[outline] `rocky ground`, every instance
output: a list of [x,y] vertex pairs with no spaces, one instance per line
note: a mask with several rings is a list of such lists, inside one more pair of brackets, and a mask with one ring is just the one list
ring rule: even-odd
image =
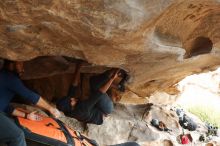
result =
[[[172,110],[170,106],[162,106],[150,104],[136,105],[130,105],[116,104],[114,112],[110,116],[105,119],[104,124],[100,126],[96,125],[90,124],[85,125],[75,120],[76,119],[66,117],[60,119],[72,128],[82,132],[89,136],[90,138],[94,139],[101,145],[109,145],[121,143],[129,141],[134,141],[138,143],[142,146],[176,146],[180,145],[179,140],[179,135],[182,134],[182,129],[178,121],[178,117],[175,111]],[[207,131],[206,125],[196,117],[188,113],[187,114],[199,125],[196,131],[191,132],[187,130],[184,130],[185,134],[191,134],[193,141],[188,145],[193,146],[216,146],[220,145],[220,137],[213,137],[212,140],[204,142],[199,142],[199,136]],[[172,130],[168,132],[160,131],[156,128],[152,126],[150,122],[153,119],[157,119],[164,122],[167,127]],[[30,110],[34,110],[35,108],[27,106],[24,107]]]

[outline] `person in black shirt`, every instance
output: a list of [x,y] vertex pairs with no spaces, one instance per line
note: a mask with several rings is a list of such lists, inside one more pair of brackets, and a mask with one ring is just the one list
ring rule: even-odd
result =
[[115,69],[109,70],[99,75],[91,77],[90,80],[90,95],[88,99],[84,100],[77,100],[75,96],[76,96],[76,89],[78,85],[79,87],[80,81],[80,71],[81,65],[78,65],[77,70],[76,68],[74,79],[70,88],[67,96],[58,101],[56,105],[59,110],[63,111],[65,115],[75,118],[80,121],[87,123],[90,123],[100,125],[103,123],[103,117],[107,116],[109,114],[113,111],[113,104],[112,99],[108,96],[107,91],[110,87],[115,79],[119,77],[119,73],[120,69]]

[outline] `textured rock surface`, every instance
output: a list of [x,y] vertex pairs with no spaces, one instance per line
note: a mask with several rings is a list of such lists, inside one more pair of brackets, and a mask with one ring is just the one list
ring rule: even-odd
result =
[[[120,67],[129,71],[132,76],[132,80],[128,86],[129,91],[138,95],[138,96],[145,97],[158,90],[167,92],[173,94],[177,92],[175,85],[179,80],[190,74],[201,72],[215,68],[220,63],[219,54],[220,41],[219,40],[219,24],[220,18],[219,1],[211,0],[157,0],[153,1],[149,0],[97,0],[91,1],[71,0],[19,0],[15,1],[1,0],[0,5],[0,57],[16,60],[29,60],[39,56],[66,56],[86,60],[91,64],[112,67]],[[65,70],[65,66],[58,66],[56,71]]]
[[[177,115],[174,111],[170,110],[170,106],[161,106],[148,104],[142,105],[128,105],[116,104],[115,110],[111,116],[104,120],[104,124],[100,126],[88,124],[88,136],[98,141],[100,145],[104,145],[115,144],[124,142],[129,141],[134,141],[138,142],[142,146],[175,146],[182,145],[179,142],[179,135],[182,134],[182,129],[179,124]],[[191,131],[185,130],[185,134],[191,134],[193,140],[189,145],[198,146],[202,146],[207,144],[199,142],[199,138],[200,134],[204,134],[207,130],[204,123],[202,122],[196,117],[188,113],[187,114],[197,123],[198,127],[196,131]],[[154,118],[164,122],[168,128],[172,130],[171,132],[166,132],[160,131],[153,127],[149,122]],[[217,144],[218,146],[219,142],[219,137],[214,137],[210,143]]]
[[[89,124],[85,125],[72,118],[66,117],[60,119],[70,127],[83,133],[87,135],[91,138],[96,140],[100,145],[100,146],[107,145],[117,144],[129,141],[135,141],[142,146],[176,146],[180,145],[178,141],[178,137],[182,132],[181,128],[178,122],[178,117],[174,111],[170,110],[170,106],[161,106],[149,104],[139,105],[130,105],[116,104],[114,112],[108,117],[104,120],[104,124],[99,126],[97,125]],[[190,133],[194,141],[189,145],[198,146],[205,146],[207,143],[202,143],[198,141],[200,134],[202,133],[204,134],[207,130],[202,122],[196,117],[187,113],[188,115],[196,121],[198,125],[198,129],[196,131],[190,132],[188,130],[184,130],[186,134]],[[150,124],[151,118],[155,118],[159,120],[164,122],[168,128],[172,130],[171,132],[164,132],[158,130]],[[38,109],[34,107],[23,105],[14,104],[14,106],[22,107],[30,111],[38,110],[41,114],[46,114]],[[209,143],[209,145],[214,144],[218,145],[220,141],[219,137],[215,137]]]

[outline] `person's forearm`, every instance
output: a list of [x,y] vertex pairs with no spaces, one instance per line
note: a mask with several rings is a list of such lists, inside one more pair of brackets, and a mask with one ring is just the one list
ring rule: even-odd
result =
[[25,117],[26,115],[26,113],[16,109],[14,109],[12,113],[13,116],[21,117]]
[[60,117],[64,115],[57,109],[51,105],[45,100],[41,97],[40,98],[36,105],[49,111],[55,118],[59,118]]
[[99,91],[103,93],[106,93],[108,89],[109,89],[111,85],[114,80],[114,78],[110,78],[109,81],[100,88]]
[[36,104],[36,105],[49,111],[50,111],[55,107],[53,107],[45,100],[41,97],[40,98]]

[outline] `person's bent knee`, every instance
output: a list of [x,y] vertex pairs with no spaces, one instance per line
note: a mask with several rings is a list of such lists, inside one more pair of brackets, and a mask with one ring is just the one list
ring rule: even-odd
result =
[[113,102],[107,94],[102,94],[102,98],[98,104],[98,106],[105,115],[107,115],[113,112],[114,108]]
[[18,141],[25,140],[25,136],[23,131],[21,130],[19,130],[16,135],[18,136],[15,137],[16,141]]
[[14,145],[19,146],[26,146],[25,136],[23,131],[21,130],[19,130],[19,132],[18,130],[14,136],[17,135],[17,137],[13,137],[12,136],[11,141],[9,145],[10,146],[16,146]]
[[107,114],[107,115],[112,113],[114,109],[113,102],[110,102],[106,105],[105,114]]
[[11,130],[9,138],[15,139],[18,138],[24,138],[25,136],[24,137],[24,132],[21,130],[23,129],[21,129],[13,123],[12,123],[11,127],[10,125]]

